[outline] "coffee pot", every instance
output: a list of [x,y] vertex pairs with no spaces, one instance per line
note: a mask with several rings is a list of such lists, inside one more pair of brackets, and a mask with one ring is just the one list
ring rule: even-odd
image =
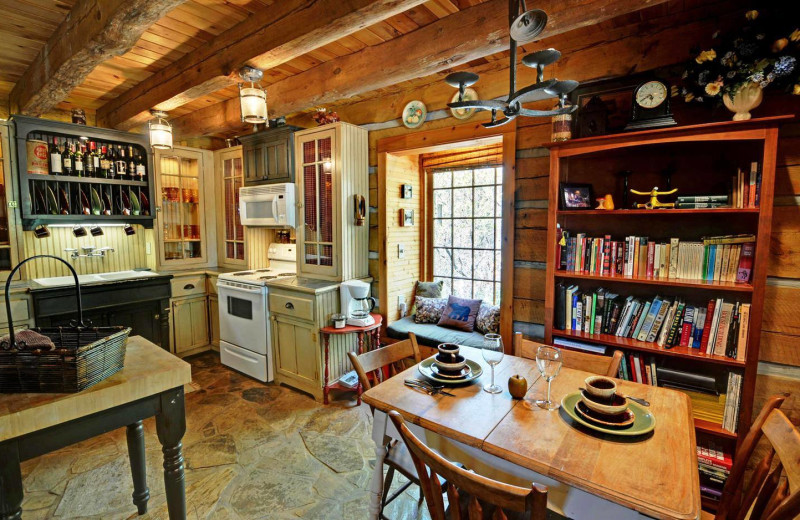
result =
[[363,327],[369,326],[375,323],[374,319],[371,314],[377,304],[377,300],[370,296],[370,284],[357,280],[350,280],[340,284],[341,309],[347,316],[347,324],[352,326]]

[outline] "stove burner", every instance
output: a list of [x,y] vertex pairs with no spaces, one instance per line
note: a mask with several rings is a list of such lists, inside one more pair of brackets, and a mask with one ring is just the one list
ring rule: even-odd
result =
[[263,276],[259,277],[259,280],[268,280],[277,278],[279,276],[273,275],[265,275],[267,276]]
[[285,277],[296,276],[296,273],[280,273],[276,276]]
[[254,274],[254,272],[252,271],[245,271],[241,272],[237,272],[233,273],[233,276],[245,276]]
[[267,268],[263,269],[256,269],[255,272],[258,273],[262,273],[269,272],[272,270],[270,269]]

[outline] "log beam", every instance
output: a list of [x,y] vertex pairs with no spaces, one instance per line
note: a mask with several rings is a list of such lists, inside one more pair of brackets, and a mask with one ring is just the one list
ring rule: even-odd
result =
[[[462,10],[405,35],[330,61],[269,86],[267,90],[271,117],[292,114],[311,107],[328,104],[419,77],[427,76],[506,49],[508,45],[508,0],[490,0],[484,3]],[[662,3],[667,0],[543,0],[536,5],[548,13],[549,23],[539,39],[549,37]],[[239,100],[234,98],[193,112],[171,121],[177,135],[199,135],[222,134],[241,131],[247,127],[239,120]]]
[[132,48],[141,36],[151,25],[184,0],[79,0],[50,38],[10,93],[10,104],[12,112],[35,116],[39,116],[52,109],[67,97],[73,89],[79,85],[96,66],[109,58],[123,54]]
[[149,117],[148,111],[152,108],[168,111],[238,82],[238,70],[245,64],[264,70],[272,68],[418,5],[426,0],[282,0],[254,14],[248,18],[106,104],[97,111],[99,122],[105,126],[127,130],[146,121]]

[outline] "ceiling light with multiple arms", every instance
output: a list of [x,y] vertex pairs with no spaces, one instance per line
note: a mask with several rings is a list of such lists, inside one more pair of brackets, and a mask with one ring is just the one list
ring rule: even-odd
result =
[[[448,103],[449,107],[455,109],[482,109],[492,111],[492,120],[482,125],[488,128],[504,125],[521,115],[528,117],[547,117],[571,113],[578,108],[574,105],[567,105],[567,95],[575,89],[579,83],[573,80],[560,81],[556,79],[544,80],[544,68],[554,63],[561,57],[561,53],[554,49],[540,50],[527,55],[522,60],[523,65],[537,69],[537,80],[535,84],[516,90],[517,45],[533,41],[545,28],[547,21],[547,13],[537,9],[527,10],[524,0],[509,0],[510,65],[509,92],[508,98],[504,100],[463,100],[465,89],[478,81],[479,75],[464,71],[449,74],[445,79],[448,84],[459,89],[458,101]],[[524,108],[523,104],[547,99],[558,99],[558,106],[550,110],[536,110]]]

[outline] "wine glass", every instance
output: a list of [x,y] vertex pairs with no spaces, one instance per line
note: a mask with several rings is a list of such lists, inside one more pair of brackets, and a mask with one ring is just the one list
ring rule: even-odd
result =
[[500,334],[490,333],[484,336],[482,352],[483,358],[491,366],[491,384],[483,386],[484,391],[494,394],[500,393],[503,391],[501,387],[495,384],[495,376],[494,369],[502,360],[504,356],[503,344]]
[[539,407],[549,410],[554,410],[559,408],[559,404],[551,400],[551,382],[558,374],[562,365],[562,359],[560,351],[554,347],[543,345],[537,349],[536,360],[537,366],[540,372],[548,383],[546,400],[537,400],[536,403]]

